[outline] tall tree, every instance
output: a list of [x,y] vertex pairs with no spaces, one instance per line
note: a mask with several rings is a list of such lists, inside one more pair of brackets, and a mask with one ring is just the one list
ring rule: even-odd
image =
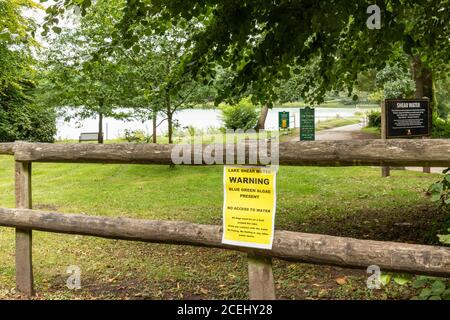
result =
[[35,25],[33,20],[24,16],[23,13],[24,10],[37,8],[40,7],[31,0],[0,0],[0,94],[4,93],[4,90],[8,90],[11,86],[20,89],[22,81],[27,73],[33,72],[33,59],[31,55],[31,51],[37,44],[34,39]]
[[[137,27],[143,31],[142,33],[135,32],[139,35],[139,44],[129,48],[126,41],[114,41],[111,45],[101,52],[108,56],[115,52],[125,52],[125,56],[131,59],[140,77],[140,81],[137,85],[142,88],[148,98],[148,105],[143,108],[153,117],[153,142],[156,142],[156,117],[157,113],[163,114],[167,123],[167,130],[169,143],[173,143],[173,119],[176,112],[182,109],[190,108],[196,104],[203,103],[208,100],[213,91],[208,85],[199,81],[193,81],[188,75],[180,73],[181,62],[185,53],[184,45],[187,40],[187,32],[175,26],[159,35],[151,34],[146,34],[148,30]],[[176,79],[176,87],[172,84],[174,79]]]
[[[103,130],[103,118],[108,117],[119,119],[127,118],[131,115],[126,108],[135,107],[136,103],[142,103],[139,99],[141,96],[134,84],[136,76],[129,61],[122,56],[117,55],[93,57],[99,50],[111,41],[111,35],[114,30],[114,23],[119,20],[120,13],[115,6],[104,12],[100,6],[80,19],[70,19],[71,28],[53,28],[54,32],[47,35],[48,47],[41,58],[43,62],[44,81],[41,87],[42,99],[49,105],[60,108],[61,113],[65,115],[66,119],[71,118],[83,119],[97,117],[98,121],[98,143],[104,143]],[[119,5],[118,1],[109,3]]]
[[[74,46],[76,51],[82,51],[83,65],[92,65],[102,69],[110,64],[118,66],[128,76],[127,81],[118,83],[122,90],[118,90],[122,95],[123,105],[134,109],[133,116],[138,116],[144,119],[152,119],[153,135],[153,142],[156,142],[157,114],[163,114],[168,125],[169,144],[173,142],[173,119],[175,112],[183,108],[187,108],[208,98],[209,94],[206,86],[199,82],[195,82],[189,77],[180,72],[182,65],[183,56],[186,51],[185,45],[188,37],[188,32],[184,29],[174,25],[160,33],[156,33],[140,24],[133,25],[134,35],[133,42],[130,41],[114,28],[118,20],[124,19],[122,9],[126,4],[126,0],[99,0],[94,3],[89,11],[81,19],[81,25],[76,38],[72,37],[71,41],[62,40],[66,47],[69,42]],[[100,80],[98,72],[92,79]],[[172,80],[176,81],[176,89],[173,84]],[[52,6],[47,11],[52,12]],[[80,89],[75,91],[80,94]],[[107,95],[113,97],[118,95]],[[88,41],[88,45],[83,44]]]
[[89,60],[89,52],[91,44],[90,39],[82,30],[68,31],[49,41],[50,48],[45,55],[44,79],[40,90],[42,94],[41,99],[46,103],[60,109],[61,113],[67,118],[75,118],[82,119],[94,117],[98,117],[98,143],[104,143],[103,130],[103,117],[125,118],[126,114],[119,108],[125,106],[124,98],[127,94],[125,89],[129,80],[123,66],[114,61],[106,59]]
[[24,15],[24,11],[40,8],[37,4],[29,0],[0,0],[0,141],[26,140],[52,142],[56,133],[55,120],[55,115],[52,109],[47,106],[35,103],[36,69],[36,62],[31,53],[39,47],[34,39],[35,27],[34,21]]

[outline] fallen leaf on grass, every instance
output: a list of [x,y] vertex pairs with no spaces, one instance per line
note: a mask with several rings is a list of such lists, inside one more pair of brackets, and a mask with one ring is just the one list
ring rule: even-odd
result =
[[336,283],[340,285],[343,285],[347,283],[347,279],[344,275],[344,277],[340,277],[335,279]]

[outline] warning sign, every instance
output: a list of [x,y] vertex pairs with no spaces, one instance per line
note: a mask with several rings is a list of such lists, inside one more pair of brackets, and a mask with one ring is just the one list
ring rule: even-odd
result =
[[290,125],[290,121],[289,112],[288,112],[283,111],[278,113],[279,117],[279,128],[282,129],[288,129]]
[[276,205],[276,169],[269,167],[229,166],[224,166],[224,196],[223,219],[223,234],[222,243],[226,244],[264,249],[271,249],[273,240]]

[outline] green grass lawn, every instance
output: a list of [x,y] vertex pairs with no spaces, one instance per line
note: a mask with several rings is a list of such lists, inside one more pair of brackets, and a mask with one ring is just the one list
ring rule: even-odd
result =
[[[247,273],[245,255],[240,253],[211,249],[110,240],[90,237],[33,232],[33,257],[38,298],[54,299],[101,298],[176,298],[247,298]],[[424,192],[428,186],[437,179],[437,175],[395,170],[389,178],[380,178],[380,168],[364,167],[349,167],[327,168],[282,166],[279,170],[277,182],[277,204],[276,229],[312,232],[361,238],[426,243],[435,242],[436,224],[443,219]],[[33,163],[33,205],[35,209],[95,215],[149,219],[182,220],[207,224],[220,224],[222,216],[222,166],[203,167],[139,165],[55,164]],[[278,297],[283,298],[342,298],[346,299],[367,298],[409,298],[416,293],[410,286],[390,286],[372,292],[365,288],[366,272],[331,267],[289,263],[276,260],[274,268]],[[17,298],[14,290],[14,233],[12,229],[0,227],[0,298]],[[14,207],[13,157],[0,156],[0,207]],[[67,268],[71,265],[79,265],[82,271],[82,289],[73,291],[66,288]],[[347,280],[344,285],[336,284],[335,278],[344,276]]]
[[381,128],[373,127],[366,127],[362,128],[362,131],[366,133],[369,133],[374,134],[380,136],[381,136]]

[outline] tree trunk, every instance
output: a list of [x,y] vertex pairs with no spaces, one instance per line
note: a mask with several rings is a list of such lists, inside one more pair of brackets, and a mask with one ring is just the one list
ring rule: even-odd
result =
[[171,144],[173,143],[173,114],[171,108],[170,102],[170,98],[169,93],[166,93],[165,100],[166,110],[167,114],[168,128],[168,143]]
[[[433,84],[432,73],[430,69],[423,65],[419,57],[415,56],[413,59],[413,78],[415,82],[415,98],[421,98],[428,97],[430,102],[431,113],[433,114],[434,110],[436,110],[435,106]],[[422,171],[425,173],[431,173],[431,168],[427,166],[424,166]],[[433,119],[433,117],[430,118]]]
[[99,113],[99,117],[98,130],[98,142],[99,144],[103,144],[104,143],[103,134],[103,115],[100,111]]
[[173,130],[172,126],[173,126],[172,122],[173,122],[172,118],[172,114],[169,112],[167,116],[168,124],[168,143],[171,144],[173,143]]
[[268,111],[268,105],[266,104],[264,104],[261,110],[259,119],[257,124],[255,128],[256,131],[263,130],[265,127],[265,122],[267,117]]
[[413,59],[413,78],[415,82],[415,98],[421,98],[426,97],[430,99],[431,106],[433,107],[433,95],[434,97],[433,86],[432,72],[430,69],[423,65],[419,57],[415,56]]
[[153,109],[152,122],[152,141],[153,143],[157,143],[157,113],[156,108]]

